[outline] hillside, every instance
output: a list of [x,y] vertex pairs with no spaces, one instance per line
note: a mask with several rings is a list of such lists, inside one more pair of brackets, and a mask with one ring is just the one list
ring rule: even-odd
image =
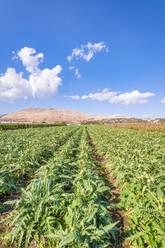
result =
[[40,123],[44,122],[49,123],[59,123],[63,122],[76,124],[81,123],[119,123],[123,122],[125,123],[129,122],[130,123],[142,121],[143,120],[132,118],[133,117],[115,116],[105,116],[89,115],[78,111],[70,110],[61,110],[52,108],[48,109],[42,108],[28,108],[30,109],[26,109],[3,116],[0,119],[1,123],[2,121],[11,122],[25,122]]

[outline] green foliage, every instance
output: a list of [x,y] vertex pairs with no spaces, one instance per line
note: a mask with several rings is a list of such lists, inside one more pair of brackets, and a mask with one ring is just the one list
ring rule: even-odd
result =
[[18,186],[26,180],[27,181],[33,177],[35,171],[48,161],[48,160],[54,156],[54,152],[71,136],[76,129],[75,127],[54,127],[50,128],[40,129],[35,130],[29,129],[27,130],[17,131],[18,130],[2,132],[0,135],[0,193],[0,197],[10,193],[17,190]]
[[108,166],[113,168],[112,175],[116,177],[118,184],[121,188],[119,207],[128,213],[130,226],[126,234],[131,245],[138,248],[161,248],[165,247],[165,179],[165,137],[164,133],[131,130],[98,125],[90,125],[88,126],[54,127],[18,130],[8,130],[0,132],[0,198],[8,196],[14,191],[20,191],[20,185],[26,181],[27,187],[22,189],[20,198],[11,201],[4,204],[0,203],[0,213],[4,212],[6,204],[11,205],[13,209],[6,219],[0,221],[9,225],[7,232],[3,234],[3,239],[10,243],[14,243],[16,247],[30,247],[31,242],[35,241],[38,247],[62,247],[83,248],[87,247],[98,248],[113,246],[113,241],[116,237],[116,223],[113,223],[109,210],[113,206],[108,206],[104,196],[105,192],[109,190],[104,181],[98,174],[97,167],[92,155],[92,149],[86,129],[87,128],[97,148],[97,155],[106,157]]
[[37,123],[39,124],[32,123],[34,124],[28,123],[0,123],[0,130],[13,130],[20,129],[35,128],[51,127],[58,126],[66,126],[66,123],[62,122],[63,123],[56,123],[50,124],[46,123],[42,122],[44,123]]
[[63,146],[60,147],[49,160],[48,162],[37,169],[35,178],[31,180],[30,184],[22,192],[20,199],[6,203],[11,205],[15,208],[6,219],[2,219],[11,226],[5,235],[9,243],[16,242],[18,248],[22,245],[26,248],[30,246],[31,241],[34,240],[42,247],[64,247],[81,248],[85,247],[100,248],[107,247],[115,237],[116,223],[113,223],[107,204],[104,200],[104,192],[109,190],[104,181],[98,175],[95,163],[91,156],[92,151],[85,128],[78,128]]
[[128,239],[133,246],[139,248],[149,247],[156,248],[161,248],[165,247],[165,169],[165,135],[162,133],[130,130],[121,128],[113,128],[106,126],[90,126],[88,129],[92,138],[97,145],[98,154],[106,157],[109,166],[113,168],[112,175],[116,177],[119,185],[122,189],[120,196],[120,202],[119,207],[128,212],[129,218],[130,226],[127,232]]

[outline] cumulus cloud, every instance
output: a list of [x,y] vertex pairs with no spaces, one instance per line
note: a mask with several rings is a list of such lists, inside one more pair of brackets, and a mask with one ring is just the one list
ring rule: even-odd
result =
[[40,71],[39,70],[38,65],[42,62],[44,57],[43,53],[36,54],[36,50],[32,48],[26,47],[22,48],[18,53],[17,52],[13,58],[15,59],[19,59],[21,60],[23,64],[26,68],[27,71],[32,73]]
[[142,104],[147,103],[147,98],[152,97],[150,96],[154,96],[154,93],[148,92],[144,93],[140,93],[138,90],[134,90],[134,91],[118,95],[115,96],[110,99],[110,102],[113,103],[119,103],[127,105],[134,104]]
[[148,92],[142,93],[137,90],[135,90],[131,92],[128,92],[121,94],[116,93],[118,92],[108,91],[108,89],[104,89],[103,91],[96,93],[89,93],[88,95],[78,96],[75,97],[75,99],[73,95],[72,98],[77,100],[82,99],[82,100],[89,99],[101,101],[108,101],[113,104],[118,103],[124,104],[125,105],[138,104],[142,104],[147,103],[147,98],[151,97],[155,95],[154,93]]
[[62,68],[60,65],[58,65],[51,69],[46,68],[42,70],[39,69],[38,66],[43,60],[44,56],[42,53],[37,54],[34,48],[23,47],[19,52],[15,54],[14,58],[17,58],[21,60],[23,65],[24,65],[26,70],[30,73],[28,79],[23,78],[23,72],[17,73],[14,68],[8,68],[4,74],[0,76],[0,100],[7,100],[12,101],[17,99],[22,98],[26,99],[31,96],[40,98],[40,97],[44,98],[57,93],[59,87],[62,83],[62,79],[57,75],[61,72]]
[[163,103],[165,103],[165,97],[162,97],[164,98],[160,101]]
[[32,92],[32,96],[35,97],[42,98],[47,97],[56,93],[57,93],[59,85],[61,85],[62,79],[57,75],[61,72],[62,68],[60,65],[58,65],[51,69],[45,69],[36,74],[31,74],[29,78],[29,83],[31,86]]
[[74,48],[71,55],[67,57],[68,61],[70,62],[74,59],[81,59],[79,58],[83,59],[88,62],[89,61],[92,59],[97,52],[105,51],[108,52],[109,50],[105,43],[103,42],[95,43],[93,44],[89,42],[85,45],[81,45],[80,48]]
[[25,98],[31,94],[31,87],[28,81],[22,77],[23,72],[17,73],[14,68],[8,68],[5,74],[1,76],[0,77],[0,99],[3,100],[7,99],[10,100],[15,100],[21,98]]

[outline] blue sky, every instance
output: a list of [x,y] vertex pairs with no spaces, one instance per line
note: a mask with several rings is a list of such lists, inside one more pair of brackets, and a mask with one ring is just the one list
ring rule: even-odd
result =
[[[102,114],[109,115],[120,114],[140,117],[151,116],[165,117],[165,51],[164,47],[165,41],[165,2],[161,0],[128,0],[87,0],[24,0],[0,0],[0,30],[1,34],[0,57],[0,114],[13,112],[24,108],[37,107],[68,109],[77,110],[91,114]],[[69,62],[68,55],[71,58]]]

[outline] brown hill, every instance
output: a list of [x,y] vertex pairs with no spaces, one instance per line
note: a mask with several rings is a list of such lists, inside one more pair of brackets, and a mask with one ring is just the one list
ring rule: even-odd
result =
[[0,119],[2,121],[6,121],[23,122],[42,123],[42,122],[51,123],[58,123],[62,122],[73,123],[78,123],[88,118],[88,115],[85,114],[77,111],[69,110],[60,110],[56,109],[34,108],[28,108],[30,109],[25,109],[20,111],[9,114],[6,115],[1,118]]
[[52,108],[48,109],[42,108],[28,108],[30,109],[26,109],[6,115],[0,118],[1,123],[2,122],[25,122],[40,123],[44,122],[49,123],[59,123],[63,122],[76,124],[81,123],[109,123],[130,122],[137,122],[135,118],[116,116],[101,116],[89,115],[78,111],[70,110],[61,110]]

